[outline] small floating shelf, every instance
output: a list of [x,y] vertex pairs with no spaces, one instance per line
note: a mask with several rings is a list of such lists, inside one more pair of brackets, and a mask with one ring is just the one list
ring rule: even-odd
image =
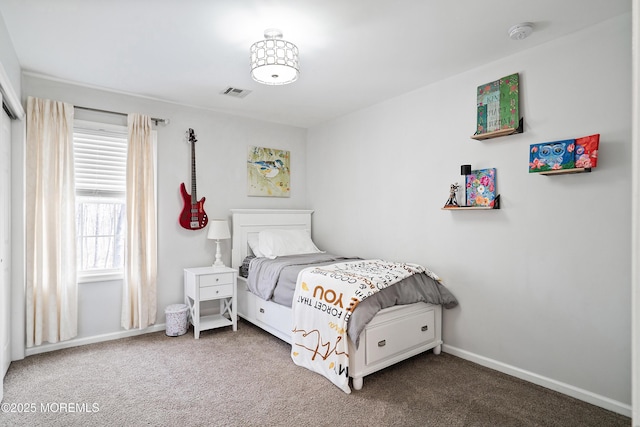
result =
[[481,134],[475,134],[471,136],[472,139],[479,140],[483,140],[495,138],[514,134],[519,133],[523,133],[523,118],[520,118],[519,125],[517,128],[507,128],[501,129],[494,131]]
[[500,195],[499,195],[497,196],[496,197],[495,202],[493,207],[489,206],[446,206],[440,209],[443,210],[452,210],[450,211],[457,210],[489,210],[500,209]]
[[590,173],[592,168],[575,168],[571,169],[566,169],[552,170],[540,172],[538,172],[538,174],[543,175],[558,175],[569,174],[586,173]]
[[500,209],[498,208],[493,207],[477,206],[453,206],[451,207],[444,207],[440,209],[445,210],[485,210]]

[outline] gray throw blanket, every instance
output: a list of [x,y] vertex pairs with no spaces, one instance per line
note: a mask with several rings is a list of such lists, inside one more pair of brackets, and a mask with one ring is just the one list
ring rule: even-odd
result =
[[250,261],[250,274],[247,281],[248,290],[265,300],[270,300],[273,296],[274,290],[279,280],[280,274],[285,267],[297,265],[313,266],[322,263],[342,261],[353,259],[325,253],[284,256],[275,259],[261,258],[255,258]]

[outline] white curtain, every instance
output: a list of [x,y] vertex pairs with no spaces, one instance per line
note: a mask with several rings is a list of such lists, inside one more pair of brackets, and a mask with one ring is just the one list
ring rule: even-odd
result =
[[47,341],[53,343],[70,339],[77,335],[77,296],[76,263],[75,194],[73,157],[73,108],[71,104],[28,97],[27,109],[26,180],[26,322],[27,348]]
[[127,217],[127,231],[125,265],[125,275],[123,289],[122,325],[125,329],[136,328],[144,328],[155,323],[157,307],[156,296],[157,264],[155,196],[153,136],[150,117],[138,114],[129,114],[128,119],[129,141],[128,140],[126,197]]

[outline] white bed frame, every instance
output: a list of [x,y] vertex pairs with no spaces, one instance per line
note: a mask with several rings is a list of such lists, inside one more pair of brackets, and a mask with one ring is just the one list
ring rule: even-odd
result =
[[[363,385],[363,377],[386,367],[430,349],[436,354],[441,352],[442,306],[420,302],[414,304],[391,307],[380,311],[372,320],[361,334],[358,349],[349,339],[349,375],[353,380],[353,387],[359,391]],[[239,268],[247,255],[252,253],[247,242],[250,235],[266,229],[304,229],[311,232],[311,210],[232,209],[233,230],[232,239],[232,268]],[[239,316],[281,339],[291,344],[292,318],[291,308],[261,299],[247,290],[246,279],[239,277],[237,295]]]

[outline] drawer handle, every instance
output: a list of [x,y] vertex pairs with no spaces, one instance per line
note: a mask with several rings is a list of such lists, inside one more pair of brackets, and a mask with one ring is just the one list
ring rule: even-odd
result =
[[428,325],[425,325],[421,327],[421,331],[423,331],[423,332],[428,330]]
[[386,340],[382,340],[378,342],[378,347],[382,347],[386,345]]
[[260,313],[264,313],[264,309],[262,308],[259,309]]

